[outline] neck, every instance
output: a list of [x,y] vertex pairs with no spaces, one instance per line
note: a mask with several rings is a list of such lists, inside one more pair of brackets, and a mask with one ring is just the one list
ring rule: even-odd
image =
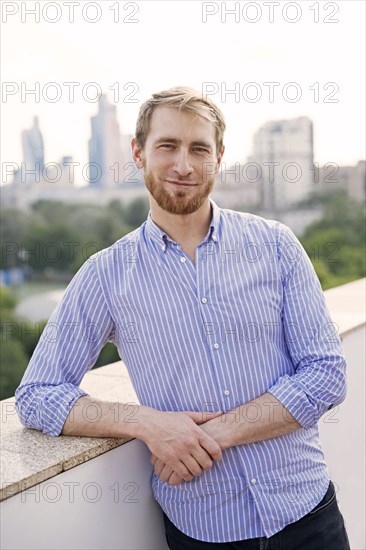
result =
[[198,210],[190,214],[179,215],[167,212],[160,207],[152,196],[150,196],[150,205],[151,217],[155,224],[159,226],[170,238],[180,244],[194,243],[198,244],[206,235],[208,231],[212,217],[211,206],[209,199],[205,200]]

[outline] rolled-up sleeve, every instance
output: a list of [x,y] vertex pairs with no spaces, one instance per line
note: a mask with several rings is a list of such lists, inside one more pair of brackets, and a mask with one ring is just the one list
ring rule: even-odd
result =
[[70,283],[60,303],[51,316],[43,332],[19,386],[15,392],[15,405],[21,423],[26,427],[40,430],[49,435],[59,436],[67,417],[77,398],[89,395],[78,387],[85,373],[93,367],[104,344],[109,340],[114,341],[114,324],[109,312],[103,292],[95,268],[95,260],[91,257],[81,268]]
[[283,315],[282,320],[287,348],[292,361],[295,373],[282,375],[268,391],[278,399],[299,423],[306,429],[314,426],[326,411],[342,402],[346,396],[346,362],[337,326],[330,317],[320,283],[310,259],[298,239],[286,225],[278,224],[278,250],[283,288]]

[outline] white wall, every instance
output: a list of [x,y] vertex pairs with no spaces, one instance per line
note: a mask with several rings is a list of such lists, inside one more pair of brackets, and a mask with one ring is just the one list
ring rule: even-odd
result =
[[331,478],[336,486],[338,503],[344,518],[352,550],[366,550],[365,523],[366,512],[365,505],[365,488],[366,484],[365,473],[365,432],[365,352],[366,346],[365,337],[366,333],[365,326],[362,326],[343,337],[344,350],[347,361],[347,396],[345,400],[337,409],[331,410],[323,416],[319,423],[320,437],[330,471]]
[[6,550],[64,550],[96,550],[168,550],[165,535],[162,512],[152,495],[151,486],[151,476],[153,468],[150,462],[150,452],[145,444],[139,440],[133,440],[12,497],[1,503],[1,549]]

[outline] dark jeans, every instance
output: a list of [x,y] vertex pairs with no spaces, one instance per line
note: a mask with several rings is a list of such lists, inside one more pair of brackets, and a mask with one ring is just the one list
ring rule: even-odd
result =
[[167,543],[171,550],[216,550],[295,550],[350,550],[349,542],[345,528],[343,517],[338,507],[334,485],[331,480],[328,489],[324,497],[318,505],[310,512],[297,521],[288,525],[282,530],[270,537],[253,538],[241,541],[218,543],[211,543],[197,540],[186,535],[176,528],[167,516],[163,513]]

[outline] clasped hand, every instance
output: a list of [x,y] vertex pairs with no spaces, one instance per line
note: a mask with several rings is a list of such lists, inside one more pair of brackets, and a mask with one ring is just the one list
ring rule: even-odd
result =
[[167,412],[155,411],[153,421],[150,425],[150,436],[145,441],[152,453],[150,461],[154,466],[154,471],[161,481],[167,482],[171,485],[177,485],[185,481],[190,481],[195,477],[210,469],[213,465],[213,461],[222,459],[222,450],[230,446],[227,437],[227,430],[221,421],[222,412],[214,413],[202,413],[186,411],[182,412]]

